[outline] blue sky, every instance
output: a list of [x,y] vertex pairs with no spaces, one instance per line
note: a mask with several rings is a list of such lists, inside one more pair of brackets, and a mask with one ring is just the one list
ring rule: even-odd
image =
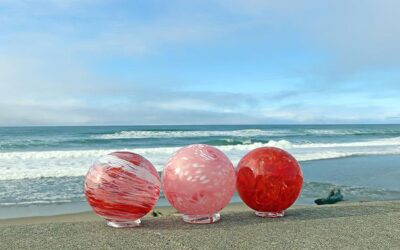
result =
[[400,123],[400,32],[399,1],[370,1],[272,1],[250,0],[180,1],[30,0],[0,0],[0,125],[90,125],[113,124],[239,124],[254,123],[277,124],[378,123]]

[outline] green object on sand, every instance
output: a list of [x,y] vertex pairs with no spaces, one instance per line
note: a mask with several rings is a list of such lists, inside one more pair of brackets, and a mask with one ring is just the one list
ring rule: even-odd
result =
[[164,215],[159,211],[153,210],[152,213],[153,218],[154,217],[158,217]]
[[316,199],[314,202],[318,205],[332,204],[336,203],[340,201],[343,201],[343,196],[340,189],[332,189],[330,193],[327,198],[324,198]]

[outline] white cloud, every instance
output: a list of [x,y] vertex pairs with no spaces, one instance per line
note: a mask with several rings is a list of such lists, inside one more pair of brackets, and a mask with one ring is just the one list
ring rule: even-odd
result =
[[237,15],[241,15],[252,21],[253,25],[264,26],[265,28],[272,27],[283,34],[288,31],[297,34],[300,43],[304,43],[324,54],[329,59],[329,63],[313,70],[319,70],[320,74],[331,77],[341,77],[372,70],[385,70],[392,66],[400,67],[400,51],[398,47],[400,40],[400,16],[397,12],[400,8],[400,2],[396,0],[387,0],[377,1],[373,0],[355,1],[336,0],[330,1],[320,1],[316,0],[300,1],[292,0],[280,1],[242,0],[232,1],[220,0],[226,9]]
[[[397,48],[400,41],[399,17],[396,12],[400,7],[397,1],[383,1],[379,3],[371,1],[356,2],[334,1],[323,2],[317,1],[217,1],[207,6],[202,2],[173,2],[166,12],[150,18],[140,19],[133,15],[91,11],[91,7],[110,6],[116,3],[112,1],[66,1],[62,0],[44,1],[10,1],[0,0],[0,4],[8,9],[0,18],[0,125],[150,124],[243,123],[316,123],[375,121],[379,122],[398,117],[398,111],[393,107],[394,99],[399,90],[397,82],[385,83],[389,87],[387,91],[381,88],[382,78],[375,79],[373,94],[363,90],[367,76],[356,84],[344,81],[308,83],[293,90],[285,86],[278,90],[271,89],[269,95],[257,90],[248,93],[227,85],[224,91],[177,91],[177,87],[168,79],[145,83],[137,81],[133,73],[130,79],[95,71],[92,66],[98,61],[117,58],[152,58],[172,48],[209,46],[221,40],[228,41],[248,35],[250,30],[255,37],[260,33],[277,40],[289,37],[287,33],[298,35],[299,41],[293,42],[304,43],[331,59],[326,64],[316,65],[310,70],[312,74],[340,76],[350,80],[366,70],[397,69],[400,65],[400,52]],[[383,96],[377,96],[374,92],[392,94],[390,98]],[[183,84],[194,84],[184,79]]]

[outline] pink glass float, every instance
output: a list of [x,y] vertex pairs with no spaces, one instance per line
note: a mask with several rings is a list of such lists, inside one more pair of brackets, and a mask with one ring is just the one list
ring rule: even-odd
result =
[[140,225],[140,218],[147,214],[154,206],[159,198],[160,190],[160,178],[154,166],[146,159],[140,155],[129,152],[115,152],[99,158],[93,165],[88,172],[85,178],[84,190],[88,202],[96,214],[106,219],[109,226],[116,227],[132,227]]
[[303,180],[302,172],[300,166],[294,157],[285,151],[281,149],[270,147],[262,147],[251,151],[241,159],[236,170],[237,174],[237,191],[242,200],[251,208],[256,211],[256,215],[263,217],[280,217],[284,216],[284,211],[292,205],[298,197],[301,191]]
[[230,201],[235,191],[235,187],[236,177],[233,165],[226,155],[219,150],[211,146],[202,144],[195,144],[180,149],[170,158],[163,171],[162,181],[163,191],[167,199],[173,207],[183,214],[183,218],[184,222],[201,224],[217,222],[220,218],[219,211],[223,209]]

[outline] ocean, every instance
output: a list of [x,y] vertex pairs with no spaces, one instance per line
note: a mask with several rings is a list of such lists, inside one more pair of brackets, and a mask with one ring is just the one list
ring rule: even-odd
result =
[[[74,127],[4,127],[0,128],[0,217],[8,217],[2,211],[21,211],[26,214],[28,208],[50,205],[73,209],[73,204],[83,204],[80,209],[88,209],[83,192],[83,177],[97,157],[118,150],[128,150],[142,155],[152,162],[158,171],[162,171],[163,166],[171,154],[183,146],[196,143],[204,143],[218,147],[231,159],[234,165],[249,151],[257,147],[270,146],[278,147],[286,150],[295,156],[302,166],[305,181],[302,193],[297,204],[312,204],[314,199],[325,196],[331,188],[340,187],[346,200],[359,201],[400,199],[400,125],[204,125],[202,126],[96,126]],[[162,196],[159,204],[168,204]],[[232,201],[238,201],[239,197],[235,196]]]

